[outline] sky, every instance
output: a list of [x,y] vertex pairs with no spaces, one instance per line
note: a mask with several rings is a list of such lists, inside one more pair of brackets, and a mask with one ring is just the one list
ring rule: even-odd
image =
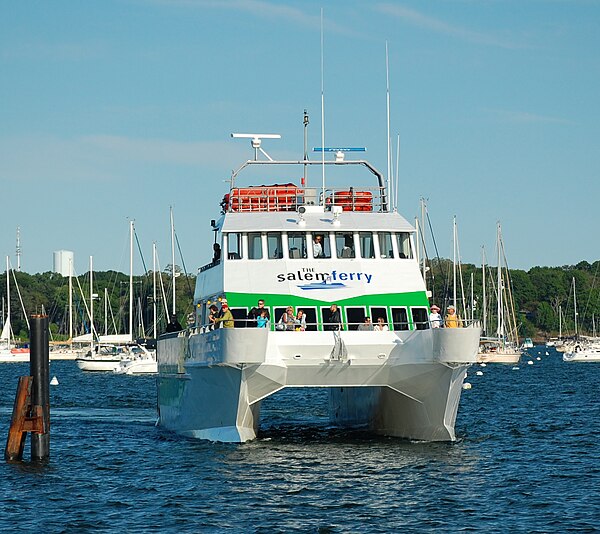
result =
[[[398,211],[411,222],[420,212],[419,200],[424,197],[440,256],[452,258],[452,219],[456,216],[461,261],[481,264],[482,247],[493,264],[497,222],[501,223],[508,266],[525,270],[537,265],[558,266],[598,260],[598,215],[600,163],[600,2],[593,0],[282,1],[242,0],[105,0],[101,2],[0,0],[0,256],[16,267],[16,233],[20,228],[21,270],[31,273],[52,271],[54,250],[73,250],[76,274],[87,272],[91,255],[94,269],[129,271],[129,220],[134,220],[141,253],[134,257],[136,275],[152,267],[152,243],[156,242],[161,269],[171,262],[169,210],[173,209],[175,228],[186,271],[192,273],[212,259],[210,219],[217,219],[231,173],[254,155],[247,140],[230,138],[232,132],[279,133],[282,139],[264,141],[263,148],[275,159],[301,159],[303,152],[303,111],[309,112],[308,148],[321,146],[322,99],[326,146],[366,146],[365,158],[387,175],[386,42],[389,53],[390,125],[394,159],[399,141],[398,182]],[[299,179],[282,171],[280,183]]]

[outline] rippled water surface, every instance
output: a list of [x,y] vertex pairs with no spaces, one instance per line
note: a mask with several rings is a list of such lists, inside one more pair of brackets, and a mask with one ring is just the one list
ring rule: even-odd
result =
[[[44,467],[29,463],[29,440],[23,464],[0,463],[0,531],[87,532],[428,532],[592,532],[600,529],[600,363],[564,363],[554,350],[536,346],[515,370],[510,366],[472,367],[467,379],[474,387],[463,392],[456,428],[459,439],[456,443],[416,443],[342,431],[328,427],[325,389],[285,390],[263,402],[260,438],[246,445],[212,444],[178,437],[154,427],[156,395],[154,378],[81,373],[73,362],[51,362],[51,376],[57,375],[60,385],[51,387],[51,461]],[[0,435],[6,440],[18,376],[28,374],[28,364],[0,364]]]

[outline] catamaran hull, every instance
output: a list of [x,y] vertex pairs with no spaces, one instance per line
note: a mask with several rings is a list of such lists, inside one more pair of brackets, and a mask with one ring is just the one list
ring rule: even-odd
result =
[[202,334],[182,334],[161,338],[158,343],[159,378],[158,385],[159,425],[185,436],[224,442],[244,442],[256,438],[262,399],[286,387],[330,387],[330,418],[334,424],[346,427],[365,427],[378,434],[428,441],[455,441],[454,427],[466,368],[475,362],[479,339],[479,330],[474,328],[415,331],[405,333],[375,332],[270,332],[260,329],[223,329]]

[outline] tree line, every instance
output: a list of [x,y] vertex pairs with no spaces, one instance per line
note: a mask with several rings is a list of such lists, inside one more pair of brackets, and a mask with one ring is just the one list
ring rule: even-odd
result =
[[[21,341],[28,341],[29,335],[26,317],[35,314],[44,314],[49,316],[51,341],[68,340],[70,327],[69,310],[69,278],[53,272],[33,274],[11,270],[9,274],[11,324],[15,337]],[[115,271],[93,272],[93,306],[94,328],[99,335],[129,333],[129,308],[130,282],[129,275]],[[133,276],[133,338],[152,337],[154,315],[153,311],[154,277],[151,271],[142,276]],[[89,273],[72,278],[72,310],[73,337],[90,332],[90,286]],[[172,284],[171,265],[165,271],[156,273],[157,287],[157,333],[164,331],[172,310]],[[193,312],[193,296],[195,277],[182,273],[179,267],[175,266],[176,277],[175,290],[176,313],[180,322],[185,325],[189,314]],[[0,298],[2,305],[2,315],[0,322],[4,323],[8,312],[6,272],[0,275]]]
[[[560,328],[563,336],[573,335],[575,331],[575,304],[577,308],[577,333],[593,335],[596,331],[596,323],[600,316],[600,290],[598,279],[600,272],[600,260],[590,264],[586,260],[573,265],[554,267],[534,267],[528,270],[508,269],[508,278],[510,282],[520,336],[541,339],[558,336]],[[453,298],[453,268],[452,261],[444,259],[431,261],[427,272],[428,288],[432,293],[432,299],[443,309]],[[470,264],[463,264],[460,268],[463,291],[459,291],[459,303],[464,298],[464,303],[460,307],[470,313],[472,293],[474,304],[474,317],[481,320],[483,296],[483,272],[481,267]],[[486,270],[486,286],[488,295],[495,290],[493,283],[496,271],[494,266],[488,266]]]
[[[577,305],[577,329],[579,333],[595,334],[596,318],[600,318],[599,260],[591,264],[585,261],[572,266],[550,267],[533,267],[527,271],[515,269],[508,270],[520,336],[542,338],[557,337],[561,325],[563,336],[573,335],[575,331],[575,301]],[[69,333],[69,279],[53,272],[34,274],[10,271],[11,323],[16,337],[26,341],[29,335],[23,307],[28,315],[43,313],[49,316],[51,335],[54,340],[66,340]],[[94,326],[99,334],[129,333],[129,275],[113,271],[93,273]],[[134,296],[133,313],[134,337],[151,336],[153,325],[153,272],[133,277]],[[483,296],[483,279],[481,266],[463,263],[460,267],[459,300],[464,299],[459,309],[465,309],[477,319],[481,319]],[[453,298],[453,265],[449,259],[437,259],[430,261],[426,275],[427,285],[432,294],[431,302],[444,309]],[[74,336],[86,333],[90,330],[89,311],[90,293],[88,273],[73,278],[72,308]],[[179,321],[184,325],[193,310],[193,296],[195,276],[184,274],[176,265],[176,308]],[[171,265],[157,275],[158,332],[164,331],[171,311],[172,293]],[[0,275],[0,298],[2,302],[2,323],[5,319],[7,311],[6,288],[6,272]],[[494,267],[490,265],[486,278],[493,279]],[[494,290],[488,283],[487,288],[488,294]]]

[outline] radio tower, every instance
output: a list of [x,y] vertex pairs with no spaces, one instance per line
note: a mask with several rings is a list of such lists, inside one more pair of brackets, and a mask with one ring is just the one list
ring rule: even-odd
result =
[[17,268],[17,272],[21,272],[20,261],[21,256],[20,235],[20,227],[17,227],[16,234],[16,248]]

